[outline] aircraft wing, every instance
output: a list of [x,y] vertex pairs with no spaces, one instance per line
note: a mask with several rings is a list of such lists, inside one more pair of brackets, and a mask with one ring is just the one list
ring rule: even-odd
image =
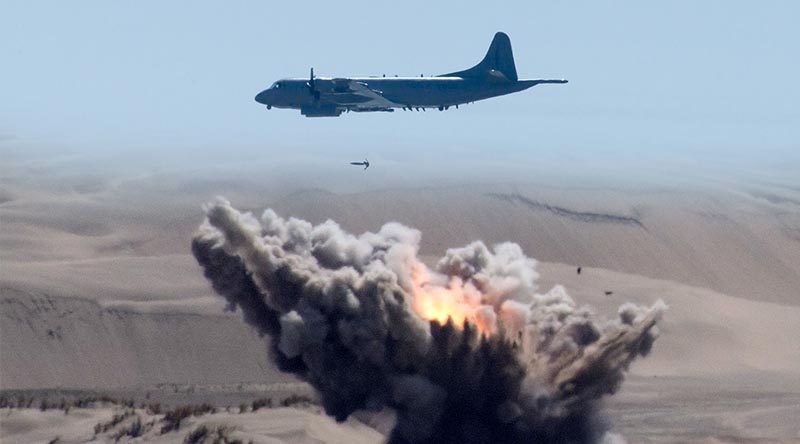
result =
[[398,105],[385,98],[380,91],[374,90],[368,87],[365,83],[354,81],[350,81],[349,85],[352,92],[369,100],[359,105],[359,107],[376,108],[391,108]]
[[380,91],[370,88],[366,83],[347,79],[333,79],[333,92],[327,94],[325,99],[337,105],[350,106],[354,111],[365,110],[390,110],[394,107],[401,106],[385,98]]

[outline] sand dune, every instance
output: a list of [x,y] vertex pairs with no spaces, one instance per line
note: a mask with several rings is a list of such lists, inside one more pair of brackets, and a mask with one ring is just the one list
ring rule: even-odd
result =
[[[543,280],[563,283],[581,299],[606,308],[628,298],[649,302],[663,296],[672,307],[664,328],[671,329],[658,346],[681,354],[697,334],[702,334],[727,368],[739,370],[754,369],[797,370],[797,348],[782,339],[800,331],[794,319],[800,302],[800,243],[795,236],[800,224],[797,189],[775,185],[740,186],[709,183],[687,195],[686,186],[654,186],[640,190],[612,186],[593,188],[532,185],[468,185],[429,189],[402,188],[341,194],[322,190],[264,191],[269,182],[259,184],[249,176],[238,181],[229,175],[202,180],[179,173],[165,176],[55,175],[33,185],[27,175],[7,175],[3,181],[7,200],[0,205],[1,281],[5,300],[23,293],[101,301],[139,301],[133,310],[156,311],[169,307],[147,308],[147,301],[184,300],[196,301],[178,310],[207,313],[214,297],[188,253],[188,242],[201,217],[200,205],[212,190],[226,191],[258,212],[268,205],[283,213],[317,222],[331,217],[352,232],[374,230],[393,219],[423,231],[422,254],[438,256],[447,248],[463,245],[473,240],[519,242],[527,254],[546,262],[569,264],[563,271],[553,265]],[[710,364],[686,359],[663,366],[672,373],[701,372]],[[10,329],[4,316],[3,338],[23,338],[29,333]],[[595,289],[614,289],[613,298],[593,298]],[[576,281],[568,270],[580,264],[587,271]],[[640,364],[655,371],[657,356]],[[765,360],[775,347],[786,352]],[[667,362],[672,354],[662,351]]]
[[651,190],[631,191],[544,188],[521,186],[467,186],[442,189],[378,191],[345,196],[319,192],[300,193],[271,204],[276,210],[317,222],[330,217],[355,232],[373,229],[386,220],[396,220],[418,228],[423,232],[423,253],[439,255],[447,249],[479,238],[491,243],[509,240],[519,243],[527,253],[541,260],[597,267],[686,283],[749,299],[800,305],[800,242],[791,235],[800,225],[800,209],[764,203],[730,192],[695,191],[688,202],[682,191]]
[[[597,186],[520,181],[514,184],[478,184],[409,188],[342,187],[342,176],[329,179],[338,186],[307,189],[308,183],[325,185],[323,179],[272,180],[251,172],[208,175],[183,170],[148,174],[122,171],[87,174],[62,172],[59,161],[18,162],[16,171],[4,169],[0,178],[0,389],[57,387],[132,388],[162,383],[199,384],[270,383],[289,380],[269,364],[265,342],[245,326],[238,313],[225,313],[188,252],[191,235],[202,218],[200,204],[221,193],[240,206],[259,212],[268,206],[283,214],[319,222],[331,217],[352,232],[375,230],[388,221],[400,221],[423,231],[422,253],[430,258],[476,239],[492,242],[514,241],[540,262],[542,291],[557,283],[563,284],[578,303],[586,303],[610,317],[622,301],[650,303],[661,297],[670,306],[651,356],[633,365],[634,384],[609,403],[613,416],[631,442],[797,442],[792,405],[800,385],[800,283],[800,188],[790,184],[660,179],[642,188],[608,182]],[[270,412],[243,426],[265,442],[283,437],[285,442],[339,442],[336,437],[373,443],[383,439],[372,430],[343,431],[313,412]],[[63,421],[19,412],[18,422],[2,419],[3,442],[45,440]],[[703,412],[704,401],[694,396],[699,390],[720,401],[684,434],[669,429],[669,420],[687,421]],[[102,411],[73,418],[75,430],[110,412]],[[659,436],[648,435],[637,421],[662,427]],[[738,407],[732,407],[739,399],[756,399]],[[749,393],[734,391],[745,384]]]
[[[0,370],[3,388],[44,387],[114,387],[167,382],[229,383],[244,381],[272,381],[280,376],[269,367],[265,343],[243,324],[238,313],[223,313],[223,303],[210,295],[189,299],[130,302],[107,298],[99,304],[95,299],[67,297],[41,291],[15,289],[6,282],[1,288],[2,316],[0,320],[3,342]],[[800,335],[800,307],[748,300],[671,282],[586,267],[578,277],[572,265],[540,263],[541,284],[544,290],[557,283],[564,285],[576,301],[589,305],[613,318],[617,306],[626,300],[650,304],[660,298],[671,307],[661,326],[663,333],[652,355],[633,366],[636,374],[705,377],[766,372],[800,375],[800,344],[789,339]],[[607,289],[615,292],[610,297],[603,294]],[[87,369],[85,362],[97,363]]]
[[[653,375],[721,377],[727,375],[768,374],[772,372],[788,375],[800,375],[800,343],[786,339],[800,332],[800,307],[733,297],[705,289],[599,269],[584,267],[579,277],[574,267],[561,264],[540,263],[541,284],[546,285],[563,283],[575,300],[593,306],[598,313],[610,313],[626,300],[650,304],[656,297],[664,300],[670,308],[659,326],[662,333],[651,356],[634,364],[633,373]],[[606,296],[605,291],[613,291],[612,295]]]
[[2,306],[0,364],[0,382],[3,388],[72,387],[91,388],[114,387],[129,387],[167,382],[214,383],[236,381],[274,381],[290,380],[268,364],[265,342],[241,322],[238,315],[222,313],[222,306],[217,300],[201,300],[202,309],[208,313],[199,312],[196,301],[190,304],[109,304],[101,307],[96,301],[15,290],[3,285],[0,302]]
[[180,299],[192,299],[210,296],[207,283],[198,277],[203,271],[189,255],[103,257],[92,259],[40,261],[34,262],[17,262],[7,261],[0,272],[3,280],[9,287],[47,293],[56,296],[65,296],[101,300],[153,301]]
[[[153,415],[142,409],[137,409],[123,421],[106,431],[94,434],[94,425],[110,423],[114,415],[123,415],[128,410],[118,407],[105,407],[92,409],[73,409],[67,416],[60,409],[41,412],[37,409],[7,410],[0,412],[0,424],[3,429],[3,443],[49,442],[57,437],[59,443],[99,442],[117,442],[116,434],[129,428],[136,419],[144,424],[142,434],[135,440],[156,443],[182,443],[187,436],[201,428],[209,429],[208,435],[215,436],[220,432],[229,439],[258,444],[321,444],[330,443],[375,444],[383,442],[384,436],[353,418],[342,425],[312,409],[285,408],[267,409],[240,414],[223,412],[187,418],[178,430],[161,433],[163,415]],[[125,436],[126,441],[133,438]]]
[[202,214],[200,205],[217,195],[225,195],[238,207],[262,211],[267,205],[286,215],[294,215],[317,223],[331,217],[353,233],[373,230],[394,219],[423,231],[422,253],[440,255],[445,249],[475,240],[519,242],[528,254],[544,261],[583,265],[679,282],[753,300],[800,305],[800,192],[796,183],[724,180],[717,177],[704,178],[656,176],[635,184],[625,180],[566,180],[533,166],[528,181],[509,175],[509,184],[469,184],[465,178],[460,185],[430,187],[424,179],[391,189],[396,180],[387,179],[382,187],[380,177],[360,175],[358,182],[342,173],[319,175],[312,169],[298,167],[266,176],[256,164],[235,169],[216,167],[173,167],[155,171],[126,164],[107,170],[92,169],[74,158],[11,162],[0,170],[0,223],[0,258],[4,263],[79,260],[136,256],[186,255],[191,236]]
[[[687,203],[684,190],[660,191],[627,191],[543,188],[536,186],[497,186],[479,185],[432,189],[399,189],[341,195],[319,191],[294,192],[284,197],[253,204],[252,197],[241,200],[258,212],[268,205],[283,213],[318,222],[331,217],[353,232],[375,230],[387,221],[396,220],[418,228],[424,233],[423,253],[439,255],[447,248],[480,238],[488,242],[513,241],[521,244],[527,253],[544,261],[586,265],[681,282],[749,299],[800,305],[800,208],[785,198],[770,201],[734,191],[696,191]],[[96,197],[90,202],[71,202],[52,198],[41,202],[11,201],[0,206],[2,259],[8,262],[21,262],[184,254],[200,215],[200,204],[214,195],[199,196],[189,203],[182,197],[171,203],[158,193],[149,204],[143,196],[124,196],[130,203],[121,204],[117,195]]]
[[[143,426],[137,430],[138,437],[122,436],[122,442],[146,442],[181,443],[189,434],[204,430],[210,435],[222,434],[228,438],[257,443],[384,443],[385,435],[392,426],[392,414],[361,412],[340,425],[322,414],[318,406],[302,403],[293,408],[269,407],[252,411],[249,400],[244,403],[245,410],[240,414],[239,402],[225,404],[225,399],[216,401],[217,412],[187,417],[176,430],[162,431],[167,422],[163,413],[174,408],[165,405],[159,415],[145,405],[153,405],[151,399],[132,408],[119,405],[99,404],[85,408],[72,407],[66,414],[62,409],[16,408],[0,409],[0,435],[5,443],[49,442],[58,436],[60,442],[104,442],[117,441],[117,435],[129,433],[137,420]],[[625,442],[641,444],[686,444],[729,443],[770,444],[797,443],[800,439],[795,419],[800,412],[800,392],[787,390],[777,385],[773,388],[743,384],[730,385],[709,383],[708,379],[632,377],[622,392],[609,401],[606,410],[616,426],[601,444]],[[184,402],[196,401],[209,394],[183,392]],[[155,400],[165,391],[156,388],[149,392]],[[52,398],[57,403],[60,395],[52,390]]]

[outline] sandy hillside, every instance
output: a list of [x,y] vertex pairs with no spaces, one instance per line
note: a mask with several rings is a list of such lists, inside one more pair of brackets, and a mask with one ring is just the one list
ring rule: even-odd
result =
[[[257,444],[349,443],[358,444],[375,444],[383,442],[384,436],[355,419],[351,419],[344,423],[339,423],[319,413],[316,408],[286,408],[264,409],[240,414],[236,411],[192,416],[182,421],[177,429],[165,431],[164,414],[155,415],[145,409],[133,410],[112,406],[87,409],[73,409],[67,414],[60,410],[17,409],[0,411],[0,422],[3,432],[3,443],[17,443],[50,442],[57,437],[59,443],[95,442],[100,443],[132,440],[157,443],[182,443],[190,436],[194,436],[198,444],[204,438],[212,439],[219,437]],[[106,430],[95,432],[95,426],[107,426]],[[133,434],[132,427],[138,421],[139,426]],[[115,414],[121,420],[115,424]]]
[[[292,403],[289,409],[269,386],[262,386],[260,392],[247,395],[221,387],[197,387],[197,391],[174,393],[170,386],[149,388],[147,400],[144,393],[126,393],[137,398],[132,407],[120,404],[98,403],[65,409],[57,407],[64,394],[54,390],[19,393],[37,397],[36,405],[43,396],[53,401],[48,408],[0,408],[0,436],[4,443],[50,442],[58,436],[58,442],[140,442],[181,443],[193,435],[198,443],[202,436],[210,440],[220,437],[257,443],[382,443],[394,423],[390,412],[373,413],[359,412],[343,423],[338,424],[322,414],[319,407],[300,398],[281,398]],[[721,443],[776,444],[800,442],[799,431],[795,419],[800,413],[800,390],[793,390],[785,385],[786,380],[774,378],[767,384],[737,379],[736,383],[690,378],[630,377],[622,391],[606,403],[605,411],[613,427],[601,444],[637,443],[642,444],[690,444]],[[86,399],[87,394],[72,391],[73,399]],[[160,403],[171,398],[172,406]],[[187,416],[174,414],[180,411],[191,413]],[[175,426],[177,417],[184,418]]]
[[[644,185],[606,181],[585,184],[560,181],[518,181],[508,184],[465,184],[425,188],[423,180],[402,187],[378,186],[375,177],[337,193],[308,184],[321,182],[319,176],[293,178],[265,176],[252,168],[241,171],[205,169],[141,173],[66,172],[54,160],[43,165],[26,163],[6,167],[0,183],[0,258],[3,262],[0,279],[33,280],[39,285],[56,284],[66,292],[74,288],[75,274],[82,273],[97,281],[96,288],[115,291],[126,299],[153,298],[151,287],[164,298],[180,298],[201,293],[190,261],[183,262],[180,275],[164,276],[162,263],[186,254],[192,234],[202,216],[200,206],[217,195],[224,195],[238,207],[260,212],[267,207],[317,223],[331,217],[352,232],[375,230],[388,221],[400,221],[423,231],[423,254],[441,255],[445,249],[481,239],[487,242],[514,241],[539,260],[601,268],[679,282],[753,300],[800,305],[800,188],[797,184],[688,179],[662,177]],[[142,278],[155,279],[154,286],[141,286],[133,292],[125,290]],[[341,188],[342,176],[332,176],[328,181],[333,188]],[[123,262],[120,258],[147,257],[146,261]],[[106,291],[92,291],[88,297],[105,297]]]
[[[476,239],[519,242],[527,254],[540,260],[541,290],[562,283],[575,300],[611,317],[624,301],[651,303],[660,298],[670,306],[661,326],[662,334],[650,356],[634,364],[635,384],[609,403],[613,418],[635,442],[790,442],[798,437],[793,424],[795,396],[800,389],[800,326],[800,188],[792,184],[757,182],[664,180],[642,187],[604,182],[593,186],[527,182],[393,188],[372,185],[343,187],[339,176],[327,191],[319,178],[293,182],[217,168],[212,181],[206,171],[101,171],[69,170],[70,160],[34,161],[14,158],[0,173],[0,389],[57,387],[136,388],[159,383],[206,384],[267,383],[291,380],[269,365],[266,342],[245,326],[238,313],[226,313],[188,252],[191,236],[202,216],[200,205],[219,194],[258,212],[269,206],[281,213],[318,222],[331,217],[353,233],[376,229],[393,219],[422,230],[422,254],[428,259]],[[291,413],[287,419],[272,411],[243,429],[278,421],[267,435],[288,433],[286,442],[316,442],[307,433],[329,434],[330,421],[312,412]],[[19,411],[16,419],[3,418],[2,434],[20,430],[17,442],[44,439],[63,420]],[[688,421],[693,412],[707,415],[676,432],[669,421]],[[656,422],[664,431],[661,440],[636,427]],[[110,412],[92,412],[74,422],[81,427]],[[650,406],[667,417],[647,417]],[[711,405],[696,396],[703,387]],[[367,442],[377,436],[367,429],[362,435]]]
[[[19,290],[5,285],[2,296],[3,316],[0,320],[4,341],[0,356],[3,388],[48,387],[116,387],[171,382],[215,383],[288,379],[269,366],[265,341],[244,325],[238,313],[224,313],[222,304],[210,297],[187,301],[137,302],[101,301]],[[788,339],[800,335],[800,307],[738,298],[699,288],[600,269],[584,268],[579,277],[572,265],[540,263],[541,289],[545,290],[556,283],[563,284],[577,302],[590,305],[599,313],[611,318],[622,303],[632,301],[648,304],[662,298],[670,308],[661,326],[662,334],[651,356],[634,365],[634,373],[667,376],[711,376],[771,372],[800,375],[800,344]],[[607,297],[604,291],[614,291]],[[85,362],[95,363],[87,368]]]
[[631,189],[566,189],[528,185],[502,186],[474,185],[435,189],[400,189],[344,195],[315,191],[297,193],[272,203],[278,211],[318,222],[330,217],[355,232],[373,229],[387,220],[397,220],[421,230],[423,234],[423,253],[440,254],[446,249],[480,238],[489,243],[511,240],[520,244],[527,253],[541,260],[603,268],[680,282],[754,300],[800,305],[800,193],[786,191],[782,193],[795,197],[773,203],[757,195],[735,190]]

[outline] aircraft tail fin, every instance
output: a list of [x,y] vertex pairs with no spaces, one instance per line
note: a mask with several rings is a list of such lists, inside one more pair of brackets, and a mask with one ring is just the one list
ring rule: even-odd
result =
[[510,40],[507,34],[501,32],[497,32],[494,37],[486,54],[482,61],[470,69],[441,75],[441,77],[460,77],[465,78],[484,77],[492,71],[498,71],[511,81],[518,81]]

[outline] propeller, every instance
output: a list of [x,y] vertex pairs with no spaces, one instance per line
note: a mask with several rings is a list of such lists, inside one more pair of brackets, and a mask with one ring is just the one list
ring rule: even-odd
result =
[[309,88],[309,90],[313,97],[315,102],[319,101],[320,95],[319,91],[316,89],[316,85],[313,66],[312,68],[311,66],[310,73],[310,78],[308,83],[307,81],[307,85]]

